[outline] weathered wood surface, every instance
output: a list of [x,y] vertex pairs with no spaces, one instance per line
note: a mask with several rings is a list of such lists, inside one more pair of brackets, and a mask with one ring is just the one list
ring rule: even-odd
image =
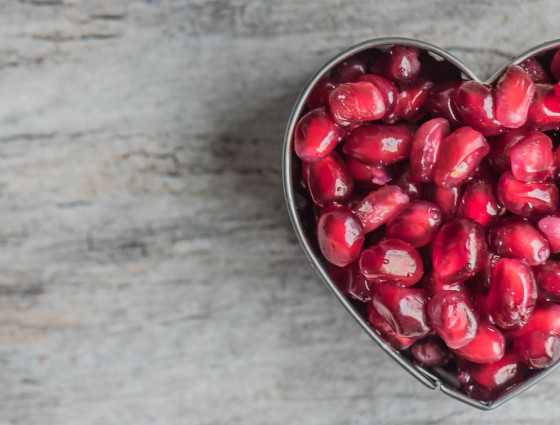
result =
[[509,55],[558,36],[559,10],[555,1],[486,1],[454,2],[295,0],[214,1],[4,0],[0,2],[0,418],[0,424],[395,424],[444,423],[555,424],[560,416],[560,372],[496,412],[479,412],[422,387],[391,362],[365,335],[323,287],[303,257],[286,215],[280,181],[280,152],[284,126],[297,93],[312,70],[343,47],[365,39],[385,35],[413,36],[447,47],[482,73],[490,73]]

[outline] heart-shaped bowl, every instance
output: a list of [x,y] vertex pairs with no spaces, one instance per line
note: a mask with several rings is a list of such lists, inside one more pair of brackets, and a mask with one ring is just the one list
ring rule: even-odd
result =
[[341,292],[327,271],[328,264],[320,252],[316,240],[314,219],[305,206],[305,198],[297,188],[301,177],[300,162],[294,152],[293,142],[296,125],[306,110],[306,102],[312,90],[320,79],[326,76],[340,63],[370,49],[385,50],[395,45],[415,47],[437,59],[445,61],[457,68],[462,75],[462,79],[491,84],[497,80],[508,66],[519,64],[530,58],[546,56],[548,52],[560,48],[560,40],[551,41],[535,47],[508,61],[487,80],[482,80],[456,57],[437,46],[414,39],[402,38],[379,38],[366,41],[349,48],[334,57],[317,70],[304,87],[295,104],[288,123],[283,145],[283,184],[288,212],[298,239],[309,261],[322,280],[349,313],[369,336],[397,363],[415,378],[430,389],[438,389],[447,395],[471,406],[484,410],[491,410],[501,405],[537,383],[555,370],[560,365],[559,361],[548,368],[532,372],[520,383],[491,401],[480,401],[470,397],[461,391],[459,382],[455,374],[444,368],[426,368],[415,363],[412,357],[394,349],[387,343],[372,329],[362,311]]

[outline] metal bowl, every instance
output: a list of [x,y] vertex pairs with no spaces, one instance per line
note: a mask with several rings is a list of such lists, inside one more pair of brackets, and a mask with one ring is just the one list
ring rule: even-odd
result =
[[396,44],[419,48],[445,60],[456,66],[462,73],[464,79],[488,83],[494,82],[502,73],[504,69],[513,64],[518,64],[529,58],[560,47],[560,40],[549,41],[527,51],[505,63],[492,77],[484,81],[480,79],[456,57],[437,46],[414,39],[402,38],[379,38],[366,41],[351,47],[334,57],[317,70],[304,87],[296,102],[290,117],[284,139],[283,152],[283,182],[286,204],[295,232],[304,252],[312,266],[326,285],[349,313],[369,336],[397,363],[415,378],[430,389],[438,389],[445,394],[471,406],[484,410],[494,409],[536,384],[554,371],[560,365],[560,361],[548,368],[541,371],[534,372],[521,384],[492,401],[484,402],[470,398],[461,391],[457,377],[442,368],[427,369],[416,364],[409,358],[387,344],[371,327],[354,306],[337,287],[325,269],[326,262],[314,243],[314,228],[310,228],[296,200],[297,195],[294,190],[296,179],[300,176],[294,176],[294,167],[300,161],[293,152],[293,138],[295,127],[305,108],[305,103],[312,89],[321,78],[325,76],[339,63],[369,49],[386,49]]

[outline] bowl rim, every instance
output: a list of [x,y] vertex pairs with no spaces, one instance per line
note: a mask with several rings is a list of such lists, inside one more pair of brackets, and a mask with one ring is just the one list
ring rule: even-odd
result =
[[300,93],[290,115],[284,136],[282,155],[282,176],[284,195],[289,217],[299,242],[308,260],[323,282],[368,336],[400,366],[425,386],[434,390],[438,389],[445,394],[466,404],[485,411],[491,410],[503,404],[544,379],[560,366],[560,360],[545,370],[540,371],[520,385],[505,393],[493,401],[484,402],[470,398],[452,384],[452,376],[447,383],[426,369],[412,362],[390,346],[374,331],[351,303],[337,287],[323,266],[320,259],[315,253],[305,231],[297,210],[292,182],[293,164],[293,136],[296,125],[305,108],[305,102],[316,83],[339,63],[363,51],[374,48],[386,48],[398,44],[421,49],[432,53],[451,63],[461,70],[466,79],[488,84],[494,82],[508,66],[522,63],[527,59],[552,49],[560,47],[560,39],[548,41],[531,48],[507,61],[486,80],[481,79],[454,55],[435,45],[416,39],[401,37],[381,37],[367,40],[354,45],[334,56],[314,72]]

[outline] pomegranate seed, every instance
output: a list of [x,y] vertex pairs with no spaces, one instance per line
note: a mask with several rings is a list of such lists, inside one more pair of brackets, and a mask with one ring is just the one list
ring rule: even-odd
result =
[[550,251],[553,253],[560,253],[560,217],[551,216],[543,218],[538,222],[538,226],[541,231],[546,237],[549,242],[550,246]]
[[536,90],[535,95],[528,112],[526,127],[530,129],[543,131],[552,130],[560,127],[560,101],[556,98],[554,86],[550,84],[536,84]]
[[517,217],[510,217],[501,220],[490,229],[488,237],[489,244],[489,248],[499,256],[521,259],[525,260],[531,266],[544,263],[550,257],[550,251],[548,242],[538,230],[527,221]]
[[347,137],[344,146],[344,152],[349,156],[357,160],[367,164],[392,164],[405,159],[410,155],[413,139],[413,133],[410,127],[405,125],[399,125],[391,126],[371,124],[368,123],[360,126],[351,131]]
[[380,335],[382,339],[386,341],[391,347],[397,350],[404,350],[410,347],[416,342],[416,338],[407,338],[399,336],[392,328],[390,324],[376,310],[372,303],[368,303],[368,320],[373,329]]
[[535,278],[538,288],[538,295],[540,299],[557,302],[560,301],[560,262],[550,260],[541,265],[533,267]]
[[[510,352],[505,354],[501,359],[495,362],[487,364],[480,364],[465,362],[463,361],[458,363],[458,377],[462,387],[471,397],[480,398],[486,400],[490,400],[494,398],[517,383],[521,382],[527,369],[521,360],[518,354],[514,352]],[[482,397],[478,397],[482,394],[486,395]]]
[[496,118],[504,127],[511,128],[518,128],[525,124],[530,104],[535,92],[535,85],[526,71],[522,67],[515,65],[511,65],[500,78],[496,87]]
[[345,267],[340,267],[332,265],[329,268],[329,274],[342,292],[361,302],[366,302],[371,300],[371,295],[370,284],[360,271],[359,262],[355,262]]
[[456,349],[464,346],[474,339],[477,331],[478,323],[478,318],[470,301],[465,294],[458,291],[441,291],[436,293],[428,303],[428,314],[432,325],[435,332],[441,337],[448,347]]
[[336,123],[346,126],[355,123],[380,119],[385,113],[385,105],[381,93],[373,84],[366,82],[357,82],[355,83],[342,83],[332,90],[329,96],[329,104],[332,115]]
[[317,224],[317,236],[319,247],[322,253],[329,262],[340,267],[343,267],[357,260],[359,256],[364,240],[364,231],[359,219],[350,209],[344,206],[334,204],[323,209]]
[[511,168],[513,176],[518,180],[529,182],[542,182],[552,175],[555,168],[553,153],[552,151],[553,147],[551,139],[544,133],[537,131],[533,131],[513,146],[511,148],[508,155],[511,161]]
[[330,203],[335,202],[343,203],[350,198],[355,184],[345,163],[336,152],[332,152],[329,156],[320,161],[306,164],[302,167],[306,184],[314,203],[319,206],[323,207]]
[[560,80],[560,50],[558,50],[554,53],[550,66],[550,70],[556,81]]
[[403,81],[410,81],[416,79],[420,72],[421,64],[420,66],[419,55],[420,51],[416,48],[412,47],[396,45],[387,51],[380,57],[378,62],[374,64],[374,69],[379,71],[382,76],[392,81],[400,82]]
[[537,219],[546,215],[551,214],[558,210],[559,202],[559,195],[557,187],[554,183],[533,183],[518,181],[513,175],[511,171],[507,171],[500,177],[497,190],[499,200],[506,209],[519,216],[532,219]]
[[410,200],[416,200],[421,197],[422,189],[422,184],[418,181],[412,176],[408,167],[407,166],[400,176],[400,177],[393,183],[402,189],[409,197]]
[[297,155],[303,162],[312,162],[320,160],[329,155],[336,146],[342,139],[342,131],[334,122],[324,107],[309,112],[300,119],[296,126],[294,136],[294,148]]
[[435,367],[444,365],[449,360],[450,356],[449,352],[439,339],[434,337],[429,337],[417,342],[411,347],[411,353],[417,363],[424,367]]
[[433,86],[433,82],[423,79],[419,79],[409,83],[402,83],[396,101],[394,110],[389,114],[384,116],[384,122],[388,124],[395,124],[400,118],[411,122],[417,122],[427,114],[427,103],[428,97]]
[[436,294],[443,291],[458,291],[469,297],[470,297],[470,294],[466,287],[460,282],[446,283],[437,278],[433,272],[429,272],[431,273],[425,275],[421,282],[420,286],[426,291],[427,295],[431,298]]
[[336,87],[336,83],[333,79],[328,77],[324,77],[318,81],[311,91],[307,98],[306,105],[309,109],[314,109],[328,105],[328,98],[332,90]]
[[423,272],[423,264],[419,254],[411,245],[398,239],[389,239],[363,250],[360,257],[359,264],[362,274],[369,280],[397,285],[408,286],[415,284],[421,279]]
[[464,281],[472,277],[480,271],[487,251],[484,231],[481,225],[473,220],[467,219],[456,219],[442,226],[433,243],[432,248],[433,266],[436,277],[447,283],[460,281]]
[[435,204],[425,201],[418,201],[410,202],[400,214],[396,216],[387,223],[386,234],[388,238],[397,238],[409,243],[416,248],[426,245],[434,238],[440,227],[442,222],[441,212]]
[[525,325],[535,307],[537,296],[537,286],[531,269],[525,261],[516,259],[503,258],[499,260],[494,269],[492,276],[492,280],[487,301],[488,309],[494,323],[498,326],[505,329],[519,328]]
[[457,187],[452,187],[448,189],[434,185],[429,188],[427,195],[427,198],[438,206],[442,214],[442,218],[444,222],[451,220],[456,215],[461,197],[461,188]]
[[464,359],[474,363],[479,363],[483,364],[495,362],[503,358],[505,351],[505,339],[502,333],[494,326],[486,322],[480,321],[478,325],[475,337],[463,347],[453,350],[456,355]]
[[379,90],[382,95],[385,105],[386,115],[391,114],[395,106],[398,94],[398,90],[395,84],[388,80],[384,78],[374,74],[367,74],[359,77],[356,81],[363,81],[371,83]]
[[453,128],[457,128],[463,125],[458,109],[455,103],[456,94],[459,86],[463,82],[460,80],[454,80],[450,81],[446,81],[441,83],[435,84],[431,91],[427,103],[428,111],[432,117],[442,117],[448,120],[450,124]]
[[494,170],[498,172],[503,172],[509,170],[511,162],[509,156],[509,152],[512,147],[528,135],[528,131],[524,129],[515,129],[501,135],[493,138],[489,140],[490,150],[488,156],[488,160]]
[[443,139],[449,135],[450,131],[449,122],[443,118],[436,118],[426,122],[419,127],[414,137],[410,154],[410,168],[412,176],[416,179],[422,182],[428,182],[432,180],[433,174],[433,170],[439,151],[440,145]]
[[535,57],[526,60],[519,65],[527,72],[534,83],[548,83],[550,82],[547,74],[545,70]]
[[382,186],[392,180],[393,176],[391,169],[383,165],[371,165],[365,164],[350,157],[347,157],[346,164],[351,175],[357,181],[364,183],[371,183],[365,186],[371,189],[376,185]]
[[422,338],[429,334],[431,330],[426,311],[428,299],[424,291],[416,288],[394,286],[389,284],[381,283],[376,283],[372,303],[375,308],[399,336],[409,338]]
[[538,302],[533,312],[526,325],[520,329],[514,331],[511,335],[515,338],[523,334],[528,332],[541,331],[552,332],[560,336],[560,305],[549,302]]
[[354,211],[363,224],[364,232],[368,233],[385,223],[395,216],[399,214],[409,202],[409,197],[397,186],[391,185],[387,185],[375,191],[371,192],[359,203],[354,207]]
[[438,185],[447,188],[458,186],[466,180],[474,171],[484,157],[489,151],[489,147],[483,135],[469,127],[462,127],[446,137],[441,143],[439,154],[433,169],[433,180]]
[[505,131],[504,127],[500,125],[494,114],[494,108],[493,91],[491,86],[474,81],[466,81],[461,84],[457,90],[455,98],[455,104],[464,123],[486,136],[498,135]]
[[469,183],[466,187],[462,197],[461,202],[458,208],[458,217],[470,218],[478,222],[483,226],[486,226],[497,218],[502,213],[502,208],[499,204],[495,192],[495,186],[487,179],[476,179]]
[[554,332],[537,330],[532,332],[526,332],[518,336],[514,340],[514,349],[520,356],[522,361],[531,369],[542,369],[550,366],[560,359],[560,336]]
[[331,73],[331,77],[336,81],[342,83],[353,82],[357,80],[360,76],[367,73],[367,65],[365,60],[359,57],[354,57],[341,62],[333,69]]

